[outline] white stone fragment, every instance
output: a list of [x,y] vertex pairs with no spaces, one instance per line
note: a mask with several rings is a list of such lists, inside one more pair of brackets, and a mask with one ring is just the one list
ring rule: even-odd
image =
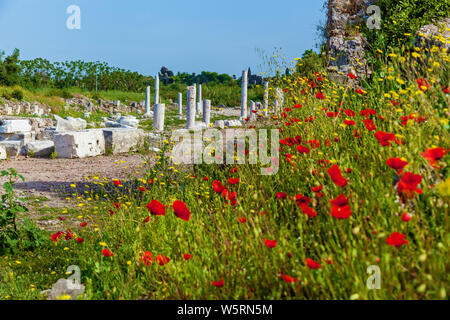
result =
[[119,129],[104,129],[103,132],[105,140],[105,150],[114,154],[127,153],[131,151],[135,151],[139,145],[139,144],[143,142],[145,138],[145,134],[143,130],[118,128]]
[[0,120],[0,133],[19,133],[30,132],[32,128],[31,127],[29,120]]
[[54,142],[49,140],[45,140],[47,141],[36,141],[25,144],[25,151],[27,155],[33,154],[33,156],[40,157],[45,157],[50,156],[50,155],[54,150]]

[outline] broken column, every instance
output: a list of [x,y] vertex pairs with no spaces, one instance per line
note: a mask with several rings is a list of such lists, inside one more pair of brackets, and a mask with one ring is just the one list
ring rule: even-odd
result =
[[205,123],[208,128],[210,124],[211,104],[211,100],[205,100],[207,99],[203,100],[203,123]]
[[164,129],[165,108],[165,104],[156,104],[154,110],[154,122],[153,126],[155,130],[159,131],[163,131]]
[[269,82],[266,81],[264,84],[264,103],[263,108],[264,116],[266,116],[268,115],[269,101]]
[[242,79],[242,83],[241,100],[241,119],[246,119],[247,117],[247,104],[248,76],[248,71],[246,70],[243,71]]
[[255,121],[256,119],[256,105],[254,101],[251,101],[250,104],[250,117],[249,115],[250,121]]
[[151,104],[151,97],[150,99],[151,89],[149,85],[146,89],[146,93],[145,108],[145,115],[150,115]]
[[187,129],[193,129],[195,126],[195,114],[196,112],[195,107],[196,109],[195,102],[195,86],[189,86],[187,89],[187,103],[186,107],[187,119]]
[[277,113],[281,111],[283,107],[284,103],[284,99],[283,92],[281,88],[277,87],[276,89],[275,106],[275,113]]
[[178,115],[180,115],[181,116],[183,112],[182,111],[182,93],[178,93]]

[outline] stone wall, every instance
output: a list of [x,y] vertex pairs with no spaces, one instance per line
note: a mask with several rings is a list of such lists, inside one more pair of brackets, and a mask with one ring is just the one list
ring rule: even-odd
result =
[[367,7],[374,1],[366,0],[328,0],[327,38],[327,50],[330,58],[329,65],[329,72],[336,74],[341,73],[345,75],[350,72],[360,77],[366,77],[370,75],[370,70],[367,66],[365,56],[366,38],[354,27],[365,18],[365,14]]

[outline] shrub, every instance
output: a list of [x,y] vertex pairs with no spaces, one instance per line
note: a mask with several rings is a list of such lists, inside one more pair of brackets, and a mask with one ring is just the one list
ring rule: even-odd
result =
[[11,97],[19,101],[23,100],[24,96],[23,92],[19,89],[15,89],[11,94]]

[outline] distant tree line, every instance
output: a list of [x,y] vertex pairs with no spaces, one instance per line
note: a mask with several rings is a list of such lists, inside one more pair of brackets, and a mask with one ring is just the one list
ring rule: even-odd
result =
[[[152,86],[154,83],[154,78],[124,69],[113,67],[104,62],[87,62],[79,60],[75,61],[55,62],[54,63],[42,58],[37,58],[33,60],[20,60],[19,57],[20,52],[17,48],[10,56],[5,56],[4,52],[0,50],[0,85],[4,85],[8,86],[19,85],[29,88],[54,87],[60,89],[73,87],[77,87],[91,91],[98,90],[110,90],[131,91],[136,92],[144,90],[146,86]],[[196,83],[213,83],[229,85],[238,84],[230,75],[204,71],[199,74],[177,73],[176,75],[171,71],[164,67],[158,72],[163,84],[170,84],[175,83],[189,85]]]

